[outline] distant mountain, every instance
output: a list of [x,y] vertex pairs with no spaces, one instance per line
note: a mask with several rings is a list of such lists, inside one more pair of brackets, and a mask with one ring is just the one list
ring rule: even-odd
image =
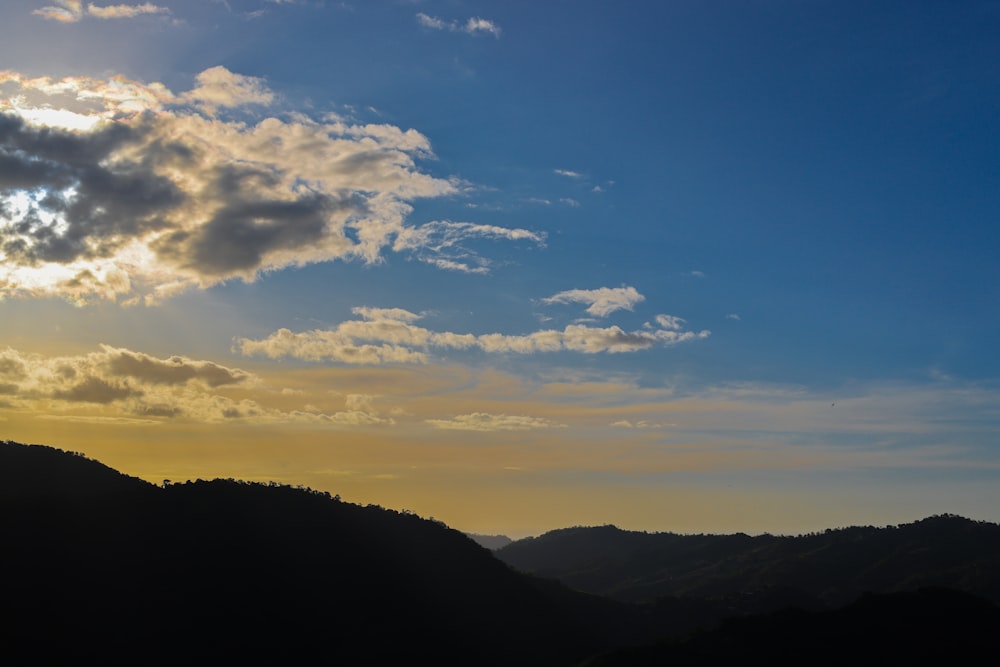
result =
[[123,475],[83,457],[45,447],[0,443],[0,601],[0,644],[7,664],[95,663],[100,664],[300,664],[318,661],[335,664],[566,665],[616,646],[652,641],[671,626],[668,616],[571,591],[558,584],[518,574],[461,533],[434,521],[373,506],[361,507],[306,489],[222,480],[155,486]]
[[492,551],[502,548],[512,543],[514,541],[505,535],[485,535],[470,533],[466,533],[467,536],[481,546]]
[[940,514],[911,524],[883,528],[853,527],[794,537],[733,535],[686,535],[624,531],[612,526],[562,529],[512,543],[495,553],[499,559],[522,571],[559,580],[574,589],[627,601],[648,601],[667,596],[727,601],[734,611],[765,611],[792,604],[809,608],[829,608],[849,603],[865,592],[897,592],[932,586],[953,588],[1000,601],[1000,525]]

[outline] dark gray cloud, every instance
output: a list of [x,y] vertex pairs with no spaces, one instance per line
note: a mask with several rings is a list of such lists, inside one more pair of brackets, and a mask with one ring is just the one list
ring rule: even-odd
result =
[[[129,146],[143,143],[143,135],[152,129],[148,122],[131,126],[112,124],[89,134],[44,127],[33,127],[7,112],[0,115],[0,195],[7,197],[6,214],[11,215],[10,197],[18,191],[30,193],[26,210],[5,229],[0,226],[0,245],[8,262],[32,265],[42,262],[68,263],[80,259],[110,256],[123,245],[149,231],[167,227],[165,214],[183,202],[185,196],[170,180],[153,172],[148,163],[112,157]],[[58,218],[62,224],[52,224],[52,218]]]
[[[484,273],[491,264],[462,243],[470,239],[525,240],[541,245],[544,237],[532,232],[464,222],[415,227],[405,224],[414,199],[452,195],[460,191],[460,182],[422,174],[415,161],[433,157],[428,140],[418,132],[385,125],[352,125],[334,116],[318,121],[298,113],[247,123],[239,108],[271,104],[276,98],[261,79],[239,75],[217,66],[198,75],[198,88],[178,96],[158,84],[146,85],[117,77],[111,80],[27,78],[13,72],[0,72],[0,83],[10,98],[0,97],[0,293],[55,294],[83,302],[95,298],[154,301],[194,286],[204,287],[236,277],[251,281],[262,271],[340,259],[377,262],[385,251],[403,252],[447,270]],[[57,100],[71,108],[51,107]],[[30,109],[21,102],[33,98]]]
[[132,377],[144,383],[156,384],[177,385],[193,380],[200,381],[211,387],[216,387],[244,382],[249,378],[248,374],[240,370],[227,368],[208,361],[194,361],[177,356],[166,359],[161,359],[123,349],[106,348],[108,355],[106,365],[112,375]]
[[100,378],[91,376],[65,390],[57,390],[52,393],[52,398],[73,402],[84,402],[106,404],[125,399],[142,396],[143,392],[132,388],[125,384],[120,384],[111,383]]

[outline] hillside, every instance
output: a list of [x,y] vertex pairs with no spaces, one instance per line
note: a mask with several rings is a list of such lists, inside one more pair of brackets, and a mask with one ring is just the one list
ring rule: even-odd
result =
[[[970,589],[994,578],[996,553],[991,525],[939,516],[885,533],[877,529],[846,529],[802,538],[648,535],[610,528],[565,530],[508,545],[499,554],[543,555],[552,571],[560,564],[587,574],[588,581],[616,585],[625,572],[642,573],[641,563],[669,583],[671,567],[679,584],[653,604],[631,604],[574,591],[557,582],[517,572],[467,536],[435,521],[370,505],[361,507],[309,489],[226,480],[198,481],[160,487],[123,475],[91,459],[51,448],[0,442],[0,569],[0,643],[10,664],[294,664],[577,665],[592,659],[597,664],[665,664],[685,655],[700,656],[717,632],[737,633],[725,642],[745,641],[744,625],[719,622],[735,614],[779,637],[784,629],[822,628],[825,619],[852,624],[854,616],[814,616],[801,611],[747,618],[746,613],[795,606],[817,608],[834,581],[841,594],[862,583],[890,579],[903,588],[946,578]],[[996,630],[996,606],[983,600],[971,604],[968,618]],[[922,620],[903,617],[897,630],[923,630]],[[651,590],[663,584],[636,578],[635,590]],[[869,565],[880,543],[885,550],[877,566]],[[769,655],[758,642],[747,649]]]
[[498,558],[522,571],[558,580],[575,589],[628,601],[652,600],[665,596],[729,600],[732,604],[751,611],[772,609],[790,603],[813,608],[836,607],[852,601],[864,592],[898,592],[930,586],[953,588],[1000,600],[1000,526],[943,514],[905,525],[881,528],[853,527],[794,537],[733,535],[686,535],[624,531],[611,526],[559,530],[516,542],[495,552]]
[[616,651],[587,661],[584,667],[626,667],[726,665],[730,664],[798,667],[803,664],[814,665],[978,664],[995,652],[995,639],[1000,627],[1000,608],[981,598],[954,591],[926,588],[917,591],[865,596],[843,608],[819,612],[811,612],[795,609],[728,620],[719,627],[682,640]]
[[122,476],[93,461],[54,449],[0,443],[3,491],[0,495],[0,525],[3,529],[0,636],[6,654],[34,663],[77,662],[154,664],[235,661],[293,663],[316,659],[342,664],[387,664],[413,660],[441,664],[568,664],[626,641],[650,641],[654,626],[623,605],[575,593],[555,584],[517,574],[461,533],[435,522],[373,506],[360,507],[308,490],[224,480],[175,484],[162,488]]

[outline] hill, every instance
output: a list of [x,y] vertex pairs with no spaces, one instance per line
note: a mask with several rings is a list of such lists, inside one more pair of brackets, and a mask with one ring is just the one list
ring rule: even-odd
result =
[[557,584],[517,574],[461,533],[436,522],[374,506],[361,507],[305,489],[222,480],[155,486],[119,474],[92,460],[49,448],[0,443],[0,525],[3,529],[0,636],[6,657],[33,664],[58,663],[146,664],[239,662],[298,663],[317,660],[346,664],[567,664],[624,643],[653,640],[658,624],[642,620],[649,614],[624,605],[576,593]]
[[[671,563],[687,563],[679,596],[633,605],[575,591],[555,581],[517,572],[467,536],[438,522],[372,505],[361,507],[309,489],[226,480],[197,481],[160,487],[124,475],[86,457],[50,448],[0,442],[0,600],[0,643],[6,664],[289,664],[321,662],[356,665],[421,664],[450,665],[575,665],[588,660],[612,660],[594,664],[661,664],[664,655],[698,655],[705,638],[747,626],[718,623],[726,616],[813,602],[812,578],[829,587],[796,538],[732,536],[666,536],[674,546]],[[951,537],[951,550],[896,539],[875,571],[900,570],[914,586],[941,573],[965,572],[969,587],[990,579],[994,561],[979,555],[991,547],[989,527],[953,517],[925,520]],[[549,558],[563,558],[568,566],[587,563],[592,581],[615,581],[631,562],[656,562],[664,554],[645,548],[630,556],[635,545],[650,537],[607,528],[562,530],[537,538]],[[835,575],[853,582],[871,553],[835,545],[866,542],[869,529],[849,529],[815,537],[809,543]],[[799,632],[801,611],[745,619],[780,636],[783,626]],[[996,606],[982,600],[967,619],[988,624],[995,620]],[[800,577],[773,577],[774,581],[804,584],[792,592],[772,588],[769,568]],[[536,542],[523,540],[500,551],[513,553]],[[900,628],[924,629],[917,621],[903,617]],[[964,564],[970,557],[983,568],[979,574]],[[624,562],[600,571],[615,554]],[[578,552],[559,551],[576,539]],[[748,593],[732,594],[735,585],[746,585]],[[766,647],[748,644],[752,650],[768,656]]]
[[505,535],[485,535],[470,533],[466,533],[467,536],[481,546],[492,551],[499,549],[512,543],[514,541]]
[[984,599],[951,590],[926,588],[915,591],[878,595],[866,595],[844,608],[819,612],[794,609],[728,620],[719,627],[695,634],[687,639],[616,651],[587,661],[585,667],[643,667],[668,665],[672,667],[735,664],[797,667],[804,665],[977,664],[995,651],[995,637],[1000,628],[1000,608]]
[[733,535],[686,535],[624,531],[612,526],[564,529],[521,540],[496,551],[497,557],[519,570],[558,580],[575,589],[628,601],[648,601],[667,596],[727,600],[734,610],[763,611],[790,604],[815,608],[828,608],[847,604],[865,592],[897,592],[932,586],[967,591],[1000,602],[1000,525],[974,521],[952,515],[939,515],[909,524],[882,528],[852,527],[793,537]]

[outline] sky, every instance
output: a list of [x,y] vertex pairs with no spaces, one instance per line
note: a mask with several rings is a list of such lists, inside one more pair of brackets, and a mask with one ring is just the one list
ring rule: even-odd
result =
[[482,2],[459,0],[167,0],[107,2],[11,0],[0,8],[0,438],[78,451],[148,481],[225,477],[306,485],[354,502],[412,511],[466,531],[522,537],[566,526],[608,524],[648,531],[796,534],[835,526],[896,524],[946,512],[1000,522],[1000,2],[725,0]]

